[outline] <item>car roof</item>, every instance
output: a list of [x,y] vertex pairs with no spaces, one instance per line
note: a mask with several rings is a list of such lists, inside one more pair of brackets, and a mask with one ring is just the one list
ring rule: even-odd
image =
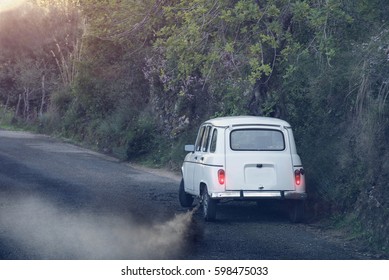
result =
[[290,127],[289,123],[283,120],[276,118],[268,117],[246,116],[230,116],[228,117],[220,117],[208,120],[209,121],[204,122],[204,125],[208,123],[213,125],[222,127],[235,126],[255,125],[274,126],[279,126]]

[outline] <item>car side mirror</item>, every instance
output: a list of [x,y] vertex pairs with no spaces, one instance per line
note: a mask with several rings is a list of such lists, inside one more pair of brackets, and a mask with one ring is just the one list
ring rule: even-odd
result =
[[193,145],[185,145],[185,151],[188,152],[194,152],[195,150],[195,146]]

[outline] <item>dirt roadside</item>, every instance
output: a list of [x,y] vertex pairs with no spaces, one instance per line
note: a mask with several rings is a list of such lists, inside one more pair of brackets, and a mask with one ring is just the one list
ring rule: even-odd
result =
[[151,173],[151,174],[159,176],[164,177],[177,181],[177,187],[178,189],[178,185],[181,179],[181,175],[177,172],[173,172],[167,169],[161,168],[153,168],[144,166],[136,163],[130,162],[128,162],[127,165],[132,168],[143,172]]

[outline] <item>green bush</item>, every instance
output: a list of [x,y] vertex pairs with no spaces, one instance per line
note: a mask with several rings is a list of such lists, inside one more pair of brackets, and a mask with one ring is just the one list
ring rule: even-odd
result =
[[4,106],[0,105],[0,126],[2,127],[6,127],[10,126],[14,117],[14,112],[8,108],[7,108]]
[[135,123],[134,127],[131,127],[127,132],[127,156],[129,160],[136,160],[142,156],[155,151],[155,148],[161,143],[158,143],[158,139],[161,139],[156,126],[152,119],[148,118],[141,118]]

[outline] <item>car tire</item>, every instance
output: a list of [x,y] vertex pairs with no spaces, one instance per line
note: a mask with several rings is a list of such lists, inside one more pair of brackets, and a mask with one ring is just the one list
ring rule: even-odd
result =
[[294,201],[290,201],[288,209],[289,214],[289,218],[292,223],[300,223],[303,221],[304,217],[304,201],[298,200]]
[[208,191],[206,187],[205,186],[202,190],[201,195],[201,201],[203,213],[203,218],[204,216],[205,221],[214,221],[216,218],[216,203],[217,201],[213,199],[209,196]]
[[184,184],[184,180],[182,178],[179,188],[179,201],[181,206],[184,207],[191,207],[193,203],[194,199],[195,198],[191,195],[185,192]]

